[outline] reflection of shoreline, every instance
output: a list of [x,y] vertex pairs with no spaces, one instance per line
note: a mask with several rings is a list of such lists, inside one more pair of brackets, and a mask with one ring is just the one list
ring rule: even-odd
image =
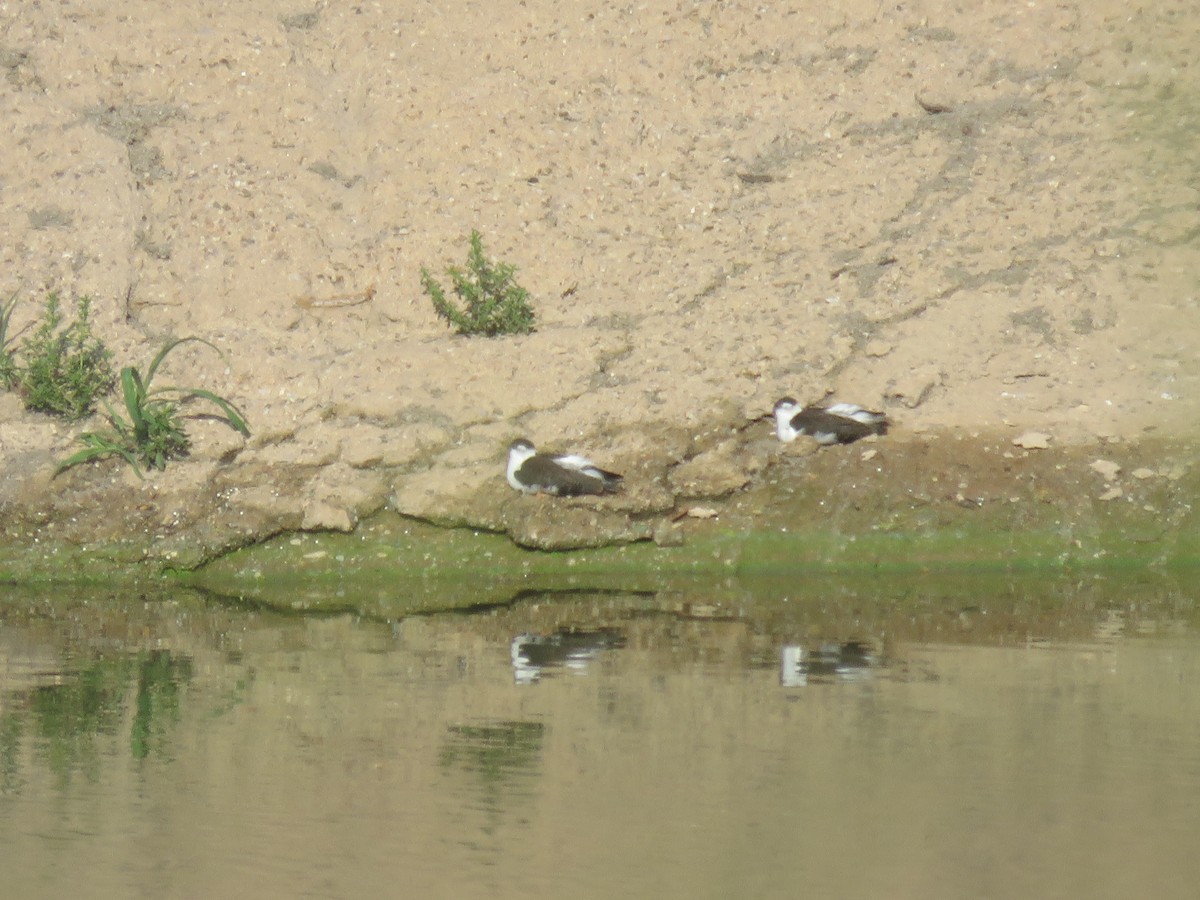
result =
[[60,685],[70,676],[58,655],[52,651],[39,648],[0,646],[0,711],[3,711],[3,697],[13,695],[19,695],[34,689]]
[[850,641],[843,643],[825,643],[812,650],[796,645],[783,645],[781,652],[780,682],[783,687],[801,687],[813,683],[826,683],[863,681],[872,677],[871,669],[880,666],[880,660],[868,644],[858,641]]
[[514,678],[517,684],[535,683],[548,670],[563,668],[578,672],[586,671],[592,660],[604,651],[624,647],[626,643],[625,634],[615,629],[604,628],[586,631],[563,629],[546,636],[529,633],[518,634],[512,641],[510,647]]

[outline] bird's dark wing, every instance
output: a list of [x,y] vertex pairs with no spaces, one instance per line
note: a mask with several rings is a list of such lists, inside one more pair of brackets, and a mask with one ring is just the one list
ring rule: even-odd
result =
[[877,428],[843,416],[834,414],[823,408],[817,407],[808,407],[800,411],[791,421],[791,425],[794,429],[801,430],[810,435],[825,434],[832,434],[838,443],[851,443],[876,432]]
[[[559,496],[573,496],[606,493],[610,489],[604,477],[594,477],[581,470],[560,465],[551,458],[543,456],[536,456],[526,461],[517,472],[518,479],[544,492]],[[612,472],[603,474],[611,476]]]

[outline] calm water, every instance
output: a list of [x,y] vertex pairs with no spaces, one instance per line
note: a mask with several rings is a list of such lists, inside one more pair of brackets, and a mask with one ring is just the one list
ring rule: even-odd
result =
[[697,597],[579,593],[525,598],[494,610],[383,621],[299,617],[206,602],[188,593],[163,600],[8,596],[0,606],[0,861],[5,897],[535,897],[1193,898],[1200,879],[1200,635],[1194,594],[1175,585],[1107,579],[1070,587],[888,584],[850,591],[831,583],[822,600],[784,602],[767,584],[748,591],[744,603],[707,604]]

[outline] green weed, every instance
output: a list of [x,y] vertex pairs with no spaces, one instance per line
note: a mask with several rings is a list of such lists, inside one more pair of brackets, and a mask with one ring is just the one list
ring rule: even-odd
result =
[[[19,364],[10,360],[13,374],[27,409],[62,416],[72,420],[84,418],[93,410],[98,399],[112,389],[114,379],[110,362],[111,354],[104,344],[92,334],[90,319],[91,300],[87,297],[78,299],[76,319],[62,329],[63,315],[58,294],[48,294],[41,322],[32,334],[21,343]],[[13,301],[6,305],[5,330]]]
[[121,457],[141,475],[141,465],[163,470],[169,460],[186,456],[190,449],[190,441],[183,424],[182,405],[193,400],[204,400],[216,407],[219,412],[213,416],[247,438],[250,434],[245,418],[233,403],[210,391],[201,388],[169,386],[153,387],[153,382],[160,366],[171,351],[185,342],[198,342],[210,347],[225,359],[219,348],[202,338],[186,337],[169,341],[152,360],[144,377],[134,366],[121,369],[120,381],[124,407],[124,417],[106,402],[107,416],[111,430],[100,432],[85,432],[78,437],[85,447],[61,462],[58,468],[59,472],[78,464],[115,455]]
[[516,269],[511,265],[489,261],[484,255],[479,231],[472,231],[466,270],[455,265],[446,267],[459,303],[447,299],[444,289],[426,268],[421,269],[422,286],[431,299],[435,312],[461,334],[491,336],[529,333],[534,330],[534,312],[528,301],[529,293],[514,280]]

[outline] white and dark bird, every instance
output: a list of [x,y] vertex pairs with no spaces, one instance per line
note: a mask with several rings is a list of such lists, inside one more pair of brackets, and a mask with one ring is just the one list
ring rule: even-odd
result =
[[854,404],[838,403],[827,406],[809,406],[802,408],[794,398],[786,397],[779,400],[773,408],[777,435],[780,441],[791,442],[801,435],[809,435],[821,445],[848,444],[872,434],[885,435],[891,423],[885,414],[865,409]]
[[621,475],[602,469],[582,456],[570,454],[561,455],[539,454],[531,442],[520,438],[509,446],[506,475],[508,483],[515,489],[524,493],[545,493],[557,496],[596,495],[616,492],[622,480]]

